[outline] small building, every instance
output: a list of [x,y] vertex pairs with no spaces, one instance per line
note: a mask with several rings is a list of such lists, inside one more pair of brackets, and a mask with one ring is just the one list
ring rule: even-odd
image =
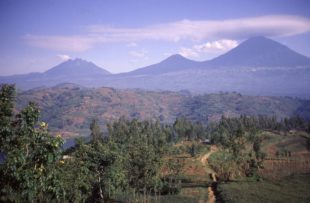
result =
[[210,139],[206,139],[201,142],[204,144],[211,144],[211,143]]

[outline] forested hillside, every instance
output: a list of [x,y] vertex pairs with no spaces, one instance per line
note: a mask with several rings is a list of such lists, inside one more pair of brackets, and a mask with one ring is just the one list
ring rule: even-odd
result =
[[21,109],[30,101],[37,101],[42,115],[42,120],[49,123],[51,130],[56,131],[61,131],[65,136],[88,135],[90,122],[93,118],[97,118],[100,122],[100,127],[105,128],[105,123],[118,120],[121,116],[130,119],[134,118],[142,120],[158,120],[163,123],[172,123],[178,117],[184,116],[193,121],[198,121],[206,124],[207,122],[219,120],[223,114],[228,117],[235,117],[242,114],[247,115],[256,115],[275,116],[280,119],[287,117],[298,115],[307,119],[310,119],[310,101],[284,97],[245,96],[238,93],[224,93],[200,95],[191,95],[188,91],[174,92],[166,91],[162,92],[158,91],[148,91],[136,89],[126,90],[119,90],[105,87],[89,89],[71,84],[66,84],[48,88],[35,89],[17,93],[17,109]]

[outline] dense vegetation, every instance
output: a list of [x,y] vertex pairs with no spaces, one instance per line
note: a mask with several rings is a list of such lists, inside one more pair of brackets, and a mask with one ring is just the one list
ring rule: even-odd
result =
[[41,202],[54,200],[58,202],[81,202],[86,201],[93,202],[111,199],[143,201],[151,194],[156,197],[160,194],[172,194],[178,192],[179,185],[176,179],[178,163],[165,165],[167,173],[160,173],[163,166],[163,156],[169,152],[169,145],[177,139],[188,134],[182,134],[182,125],[175,129],[180,132],[180,136],[175,136],[171,126],[165,126],[157,122],[140,121],[136,120],[128,121],[123,119],[108,125],[108,136],[104,137],[96,119],[90,123],[91,137],[91,142],[87,143],[80,139],[75,147],[63,152],[61,150],[63,140],[60,135],[51,136],[48,131],[48,124],[44,122],[39,122],[39,109],[34,103],[29,103],[27,107],[19,113],[13,112],[15,95],[14,86],[1,85],[1,151],[5,157],[1,167],[1,201],[37,201]]
[[[276,117],[266,117],[262,116],[258,117],[241,115],[239,118],[228,118],[222,117],[220,121],[209,125],[207,129],[208,135],[213,143],[217,144],[218,146],[222,146],[223,150],[210,156],[210,164],[214,169],[220,179],[227,181],[236,178],[236,176],[250,176],[257,175],[257,170],[262,167],[262,163],[267,154],[262,151],[261,143],[265,138],[262,134],[263,131],[274,131],[286,133],[293,129],[310,133],[310,122],[307,122],[299,117],[286,118],[278,121]],[[306,139],[310,140],[310,138]]]
[[219,121],[222,115],[229,117],[237,117],[241,115],[261,115],[271,117],[275,115],[279,118],[291,117],[299,115],[303,118],[310,119],[310,102],[306,100],[295,99],[286,97],[277,97],[247,96],[236,93],[225,93],[201,95],[192,96],[188,91],[174,92],[161,92],[137,90],[119,90],[111,88],[105,88],[87,89],[77,86],[69,84],[65,84],[50,88],[35,89],[19,93],[17,96],[17,109],[21,110],[26,106],[29,101],[36,101],[41,109],[42,120],[48,122],[51,130],[54,132],[60,132],[66,136],[90,135],[89,126],[92,119],[96,117],[101,128],[106,131],[106,124],[118,120],[119,117],[124,116],[128,119],[150,120],[154,121],[159,118],[161,123],[173,123],[177,117],[183,116],[194,122],[200,122],[204,124],[214,121]]
[[[265,131],[274,131],[288,133],[292,130],[302,131],[306,133],[305,138],[309,146],[310,123],[298,116],[289,118],[279,119],[275,117],[261,116],[242,116],[233,118],[221,117],[219,121],[206,125],[202,122],[192,121],[183,116],[177,118],[173,124],[164,124],[159,121],[143,121],[136,119],[129,120],[122,118],[107,124],[107,133],[103,133],[100,127],[100,120],[89,119],[90,139],[89,143],[82,139],[77,139],[77,145],[67,150],[62,150],[63,139],[61,135],[52,136],[49,130],[48,123],[40,121],[40,112],[38,106],[31,102],[23,109],[18,112],[14,109],[15,97],[15,87],[10,85],[2,85],[0,93],[0,134],[1,152],[5,157],[0,166],[1,201],[8,202],[44,202],[48,201],[63,202],[101,202],[109,200],[142,202],[162,200],[165,194],[168,200],[179,199],[172,194],[178,194],[182,186],[182,181],[189,183],[188,177],[182,177],[181,172],[184,167],[184,157],[194,157],[210,149],[198,143],[206,138],[221,149],[212,154],[208,162],[220,181],[228,181],[243,177],[249,177],[253,180],[261,180],[260,174],[266,154],[262,149],[262,144],[265,138],[261,133]],[[189,201],[195,198],[183,197]]]
[[63,192],[62,179],[59,172],[59,168],[62,163],[61,158],[61,145],[63,141],[60,136],[52,137],[48,132],[48,128],[47,124],[43,122],[39,123],[39,111],[37,107],[34,103],[29,103],[27,107],[20,112],[14,115],[13,110],[13,105],[15,92],[13,86],[1,85],[0,102],[0,151],[5,157],[4,164],[1,164],[0,187],[1,201],[6,202],[22,200],[26,202],[37,201],[42,201],[48,199],[60,199]]

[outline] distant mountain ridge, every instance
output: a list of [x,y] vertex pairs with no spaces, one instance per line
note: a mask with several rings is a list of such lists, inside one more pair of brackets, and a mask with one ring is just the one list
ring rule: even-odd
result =
[[253,37],[240,44],[240,45],[226,53],[209,61],[204,62],[210,66],[239,66],[262,67],[284,67],[301,66],[310,65],[310,58],[306,57],[275,41],[264,37]]
[[243,42],[235,48],[222,55],[210,60],[201,62],[190,60],[180,55],[173,55],[158,63],[126,73],[116,74],[112,74],[90,62],[85,61],[81,59],[70,60],[62,63],[43,73],[35,73],[20,75],[0,77],[0,83],[16,83],[17,87],[23,89],[29,89],[42,86],[50,87],[62,83],[73,83],[87,87],[100,87],[104,86],[118,88],[138,88],[150,90],[170,90],[175,91],[184,90],[188,90],[199,93],[213,93],[221,91],[235,91],[250,95],[285,96],[294,96],[306,98],[310,98],[310,58],[306,57],[275,41],[264,37],[254,37]]
[[144,75],[160,74],[169,72],[180,71],[195,68],[201,66],[201,62],[194,61],[186,58],[179,54],[175,54],[156,64],[155,64],[132,71],[126,74],[133,75],[141,75],[146,74]]
[[104,77],[111,75],[111,73],[104,69],[98,66],[91,62],[81,59],[77,58],[75,59],[70,59],[57,65],[54,67],[42,73],[32,73],[19,75],[7,76],[0,76],[0,83],[16,83],[17,86],[22,89],[29,89],[43,86],[48,87],[63,83],[75,83],[84,86],[89,86],[96,85],[92,82],[95,80],[100,80]]
[[178,54],[173,55],[158,63],[128,72],[127,75],[150,75],[181,71],[193,69],[198,69],[222,67],[286,67],[305,66],[310,65],[310,58],[306,57],[273,40],[260,36],[248,39],[232,50],[211,60],[203,61],[194,61],[186,58]]
[[83,77],[87,76],[88,77],[92,77],[103,76],[111,74],[111,73],[106,70],[99,67],[93,63],[88,61],[77,58],[75,59],[70,59],[44,72],[45,75],[50,77],[61,76],[68,76]]

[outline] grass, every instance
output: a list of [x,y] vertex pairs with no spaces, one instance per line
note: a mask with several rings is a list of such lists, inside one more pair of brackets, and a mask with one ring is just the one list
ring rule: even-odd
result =
[[284,150],[292,152],[292,154],[296,153],[305,152],[307,151],[306,141],[306,137],[310,135],[309,134],[304,132],[296,132],[284,134],[280,134],[272,132],[263,132],[262,135],[265,139],[262,144],[262,151],[263,151],[268,154],[269,157],[274,157],[276,151],[284,151]]
[[286,177],[281,180],[276,182],[266,181],[262,181],[258,182],[254,181],[245,181],[239,182],[223,183],[218,185],[218,189],[222,197],[225,202],[232,202],[245,203],[252,202],[250,203],[263,202],[290,202],[295,203],[310,202],[310,194],[309,190],[310,186],[310,174],[305,174],[301,175],[298,175]]
[[196,203],[201,201],[204,202],[208,200],[208,191],[207,187],[195,187],[191,188],[182,188],[180,194],[174,195],[164,195],[157,199],[157,202],[154,197],[149,198],[150,202],[171,203]]
[[[177,195],[164,195],[166,196],[162,196],[156,201],[162,203],[197,203],[200,199],[196,197],[189,196]],[[151,200],[150,202],[154,203],[156,202],[155,200]],[[207,200],[206,198],[205,200]]]
[[208,198],[208,191],[207,187],[194,187],[192,188],[182,188],[180,194],[182,196],[194,197],[199,199],[200,200],[207,200]]

